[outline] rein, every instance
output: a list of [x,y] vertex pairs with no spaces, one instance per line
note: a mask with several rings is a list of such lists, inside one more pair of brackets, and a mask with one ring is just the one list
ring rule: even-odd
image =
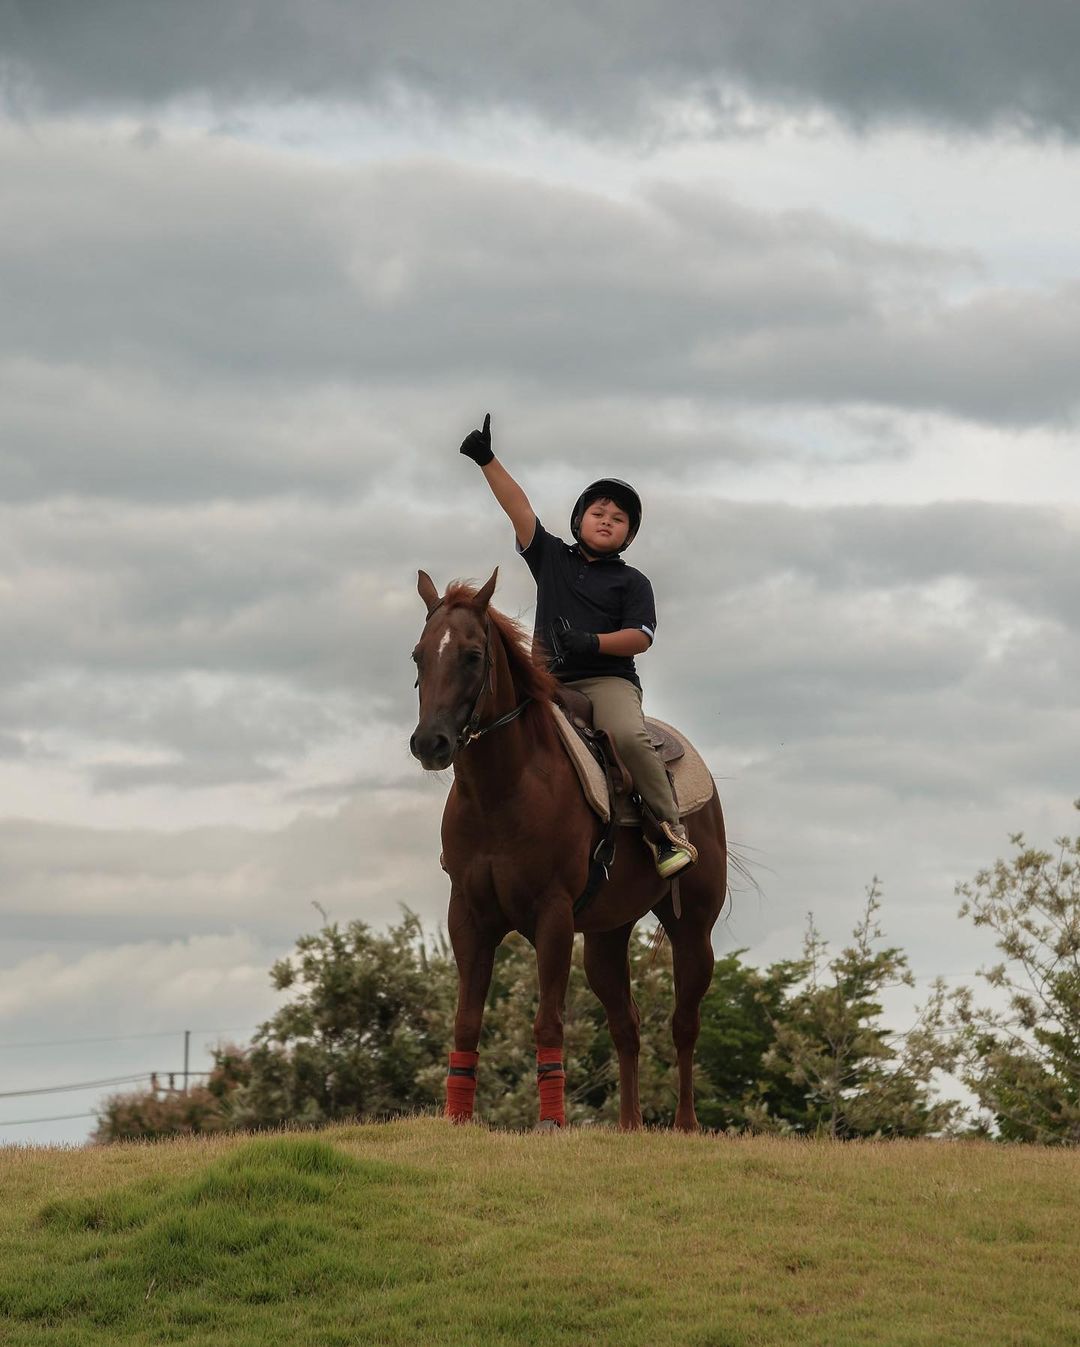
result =
[[515,709],[483,728],[471,729],[469,724],[460,733],[457,742],[460,747],[466,747],[471,743],[492,731],[516,719],[533,699],[531,696],[525,698]]

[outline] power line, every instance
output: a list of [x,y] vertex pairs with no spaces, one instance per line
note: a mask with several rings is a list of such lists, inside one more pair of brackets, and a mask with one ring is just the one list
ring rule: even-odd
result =
[[0,1121],[0,1127],[25,1125],[91,1117],[97,1117],[97,1113],[91,1112],[81,1113],[16,1120],[6,1120]]
[[[135,1034],[77,1038],[63,1040],[31,1041],[12,1043],[0,1043],[0,1050],[39,1047],[50,1047],[128,1041],[147,1038],[162,1038],[179,1036],[186,1032],[182,1029],[167,1031],[159,1031]],[[246,1025],[212,1029],[202,1029],[190,1030],[195,1035],[212,1035],[233,1032],[245,1032],[257,1029],[259,1025]]]
[[91,1081],[5,1092],[0,1092],[0,1099],[76,1091],[86,1089],[107,1088],[113,1086],[127,1084],[150,1078],[152,1072],[143,1072],[138,1074],[95,1080]]
[[[108,1088],[119,1085],[131,1084],[144,1080],[168,1079],[171,1083],[176,1077],[185,1075],[184,1071],[172,1070],[144,1072],[127,1076],[101,1079],[93,1081],[34,1088],[0,1093],[0,1099],[46,1094],[68,1092],[97,1088]],[[212,1072],[205,1070],[191,1070],[185,1073],[189,1076],[210,1076]]]

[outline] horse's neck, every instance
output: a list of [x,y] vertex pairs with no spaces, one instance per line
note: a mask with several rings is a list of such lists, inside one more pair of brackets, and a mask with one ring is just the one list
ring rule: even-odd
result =
[[[543,749],[536,732],[536,719],[527,709],[525,713],[478,739],[459,752],[454,763],[455,778],[461,791],[476,797],[486,808],[504,805],[512,798],[515,786],[530,760]],[[516,686],[511,665],[499,633],[492,632],[492,693],[482,698],[480,729],[514,710],[528,694]]]

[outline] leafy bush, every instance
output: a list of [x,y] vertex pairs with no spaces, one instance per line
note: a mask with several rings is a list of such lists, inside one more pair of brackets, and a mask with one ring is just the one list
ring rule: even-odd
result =
[[868,890],[865,912],[853,931],[852,942],[832,959],[810,918],[802,960],[790,967],[799,977],[799,987],[779,1005],[774,1021],[775,1041],[763,1056],[766,1066],[797,1088],[798,1098],[789,1095],[777,1113],[760,1112],[750,1118],[752,1125],[843,1138],[863,1136],[921,1136],[941,1131],[951,1123],[957,1106],[931,1098],[933,1073],[952,1064],[951,1050],[941,1034],[944,1027],[943,991],[938,985],[911,1032],[896,1036],[882,1024],[882,994],[891,987],[915,984],[906,957],[898,947],[880,947],[880,892],[876,878]]
[[235,1125],[233,1105],[237,1092],[251,1078],[247,1050],[233,1045],[225,1045],[213,1050],[214,1065],[207,1082],[185,1090],[151,1088],[144,1091],[114,1095],[107,1099],[92,1137],[94,1143],[103,1143],[124,1140],[147,1139],[231,1130]]
[[1080,837],[1056,839],[1054,852],[1028,847],[1022,834],[1012,835],[1013,859],[999,861],[956,889],[963,901],[959,914],[992,931],[1005,960],[981,974],[999,998],[996,1006],[977,1006],[972,990],[961,988],[954,997],[955,1046],[963,1079],[990,1117],[982,1130],[996,1132],[1002,1139],[1057,1144],[1080,1142]]
[[[298,941],[294,954],[274,964],[270,977],[294,997],[260,1028],[248,1049],[220,1048],[209,1083],[183,1094],[117,1096],[109,1101],[96,1134],[99,1140],[286,1125],[316,1126],[337,1120],[384,1117],[441,1108],[457,991],[456,968],[446,938],[427,939],[416,915],[406,912],[398,924],[379,934],[361,922],[330,924]],[[905,957],[896,949],[876,950],[876,889],[852,945],[830,963],[812,927],[804,958],[759,970],[742,963],[741,950],[720,959],[703,1006],[696,1079],[696,1108],[705,1127],[827,1132],[835,1136],[924,1134],[944,1126],[951,1107],[929,1102],[929,1078],[941,1055],[932,1035],[916,1033],[897,1047],[878,1022],[882,1009],[876,997],[891,980],[907,978]],[[538,994],[534,950],[521,936],[510,936],[497,952],[481,1042],[476,1114],[491,1125],[518,1129],[534,1124],[537,1110],[533,1024]],[[618,1119],[618,1065],[602,1007],[586,984],[581,940],[575,946],[564,1015],[569,1121],[612,1123]],[[677,1098],[677,1073],[670,1029],[674,995],[670,949],[638,931],[629,946],[633,990],[641,1018],[640,1096],[646,1124],[669,1125]]]

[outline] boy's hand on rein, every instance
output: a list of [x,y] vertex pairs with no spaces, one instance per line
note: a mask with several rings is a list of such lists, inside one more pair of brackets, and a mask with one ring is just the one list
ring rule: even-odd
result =
[[482,467],[489,463],[494,456],[491,446],[490,437],[490,412],[485,417],[482,429],[475,429],[467,435],[460,447],[459,452],[473,460],[477,465]]
[[560,633],[559,639],[565,652],[577,656],[596,654],[600,651],[599,635],[571,628]]

